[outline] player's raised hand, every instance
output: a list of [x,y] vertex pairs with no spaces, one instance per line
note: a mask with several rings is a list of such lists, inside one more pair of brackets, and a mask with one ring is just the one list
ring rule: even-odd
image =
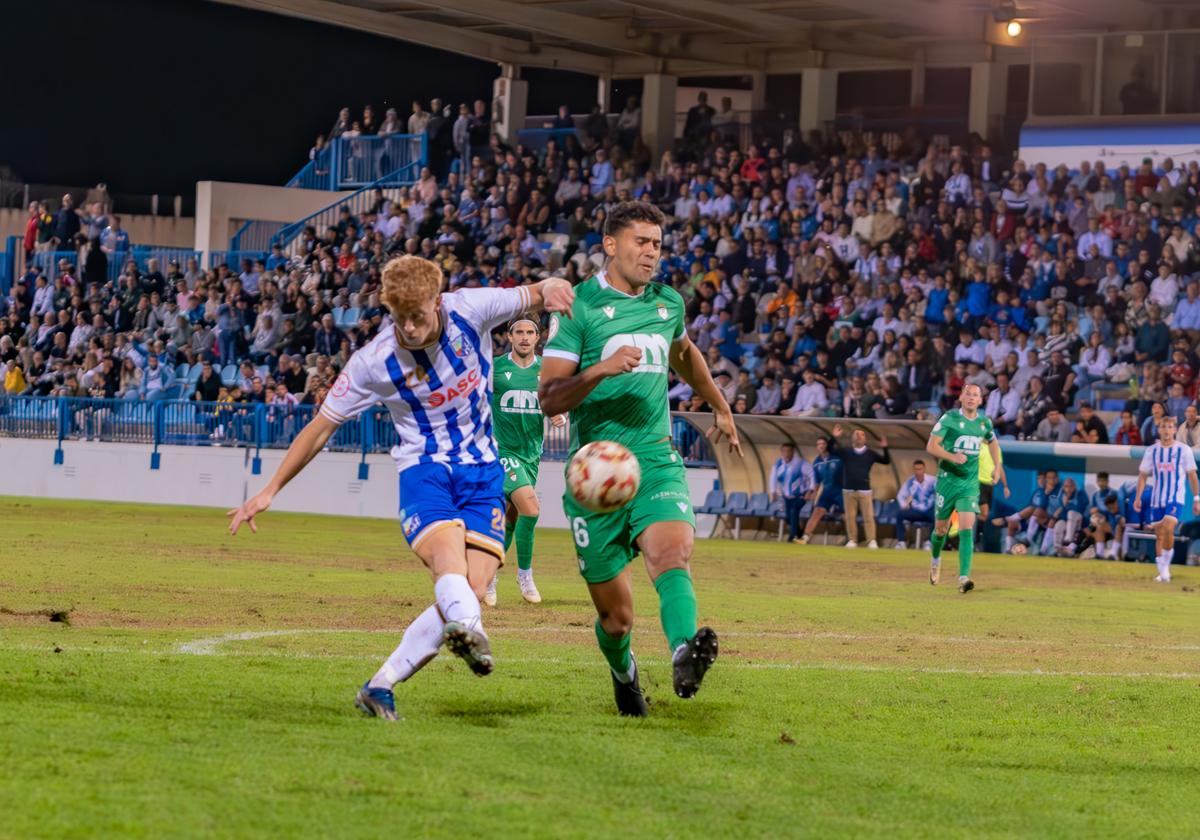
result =
[[832,435],[836,438],[840,438],[843,433],[843,428],[840,423],[834,425],[832,429]]
[[880,434],[879,440],[881,448],[888,448],[888,439],[886,435]]
[[575,298],[575,291],[570,282],[562,278],[550,278],[542,282],[543,307],[546,311],[561,313],[572,319],[572,309]]
[[274,497],[265,490],[245,501],[242,506],[228,511],[226,515],[232,517],[229,526],[230,534],[235,536],[243,523],[248,525],[251,531],[257,533],[257,528],[253,518],[258,514],[268,509]]
[[606,368],[605,372],[608,377],[632,371],[640,364],[642,356],[642,349],[627,344],[617,349],[615,353],[602,363]]
[[567,414],[561,413],[551,417],[551,422],[554,427],[559,428],[567,424]]
[[729,409],[714,412],[714,425],[707,430],[706,436],[715,447],[723,437],[728,440],[729,452],[735,452],[741,457],[743,453],[740,445],[740,441],[732,413]]

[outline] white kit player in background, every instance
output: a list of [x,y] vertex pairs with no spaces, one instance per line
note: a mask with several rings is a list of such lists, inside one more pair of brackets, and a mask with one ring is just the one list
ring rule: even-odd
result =
[[1192,514],[1200,517],[1200,482],[1197,477],[1197,465],[1191,448],[1176,439],[1176,418],[1166,414],[1158,424],[1160,440],[1147,448],[1140,463],[1138,481],[1133,506],[1135,511],[1141,512],[1142,497],[1148,478],[1153,477],[1149,523],[1156,533],[1156,563],[1159,571],[1154,581],[1166,583],[1171,580],[1170,566],[1174,552],[1175,532],[1186,496],[1185,483],[1190,485],[1193,497]]
[[443,274],[434,263],[411,255],[391,260],[383,269],[381,298],[392,316],[377,336],[352,356],[316,415],[289,448],[278,470],[262,491],[229,513],[231,534],[245,522],[256,532],[254,516],[268,509],[276,494],[316,456],[341,424],[380,402],[389,410],[400,440],[392,450],[399,472],[401,524],[406,540],[434,576],[435,603],[418,616],[405,632],[399,646],[356,696],[356,706],[366,714],[396,720],[393,685],[408,679],[435,656],[443,643],[482,677],[495,666],[481,619],[480,598],[503,561],[504,479],[492,430],[490,372],[493,355],[490,330],[520,314],[538,308],[570,315],[575,293],[568,281],[555,277],[534,285],[504,289],[468,289],[443,295]]

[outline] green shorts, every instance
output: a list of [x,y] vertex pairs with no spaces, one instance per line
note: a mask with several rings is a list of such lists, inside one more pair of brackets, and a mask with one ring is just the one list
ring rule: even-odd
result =
[[610,513],[595,513],[582,508],[568,492],[564,494],[563,503],[574,542],[581,576],[589,583],[600,583],[616,578],[638,553],[635,540],[652,523],[667,521],[683,521],[695,528],[695,519],[682,460],[674,450],[664,446],[651,453],[637,454],[641,471],[641,481],[637,495],[625,507]]
[[980,510],[980,485],[977,478],[965,478],[948,475],[943,475],[938,477],[935,487],[935,519],[940,521],[948,520],[953,512],[978,514]]
[[525,486],[536,487],[537,478],[541,460],[526,460],[516,457],[502,455],[499,460],[504,469],[505,477],[503,491],[506,500],[515,491]]

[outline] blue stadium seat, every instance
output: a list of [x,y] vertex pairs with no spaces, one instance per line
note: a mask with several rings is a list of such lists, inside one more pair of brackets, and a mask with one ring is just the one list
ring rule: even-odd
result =
[[225,366],[220,373],[221,382],[226,387],[230,387],[236,383],[238,374],[238,366],[231,364]]
[[175,372],[176,378],[182,381],[187,381],[189,373],[190,367],[187,363],[181,363],[176,367]]
[[728,522],[733,522],[735,539],[740,536],[740,518],[749,514],[749,496],[744,492],[735,492],[729,494],[727,498],[727,509],[722,518],[726,523],[725,530],[729,531]]
[[701,514],[722,514],[727,512],[727,507],[725,503],[725,493],[718,489],[710,491],[706,496],[703,504],[695,508],[695,512]]

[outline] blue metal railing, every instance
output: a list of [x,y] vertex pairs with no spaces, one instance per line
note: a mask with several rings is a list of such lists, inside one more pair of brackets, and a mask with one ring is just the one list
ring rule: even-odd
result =
[[269,249],[273,238],[285,224],[279,222],[262,220],[247,220],[231,239],[230,244],[230,250],[235,252],[246,251],[265,251]]
[[[308,405],[281,407],[257,403],[206,402],[183,400],[141,401],[137,400],[20,396],[6,396],[0,393],[0,437],[34,438],[63,440],[91,440],[159,445],[236,446],[258,449],[286,449],[316,413],[316,407]],[[355,420],[342,425],[328,443],[330,450],[366,454],[386,453],[400,441],[388,411],[378,404]],[[711,466],[716,464],[708,440],[686,421],[674,417],[672,424],[672,441],[688,466]],[[548,460],[564,461],[570,448],[568,427],[556,428],[547,424],[543,457]]]
[[362,187],[350,195],[338,200],[306,217],[288,225],[281,225],[270,241],[270,245],[281,244],[287,252],[289,246],[303,231],[308,226],[313,226],[320,232],[338,222],[342,207],[348,208],[353,215],[360,215],[371,209],[376,199],[374,193],[376,189],[384,190],[414,183],[419,175],[421,163],[410,163],[378,180]]
[[427,140],[425,135],[395,134],[385,136],[341,137],[334,140],[303,167],[286,185],[290,187],[333,191],[351,189],[375,183],[396,170],[413,169],[412,181],[416,180],[427,161]]
[[214,269],[223,264],[227,266],[233,273],[239,273],[242,269],[242,262],[246,259],[253,261],[261,260],[265,262],[269,256],[269,252],[264,250],[249,250],[243,251],[232,250],[228,251],[211,251],[208,255],[208,268]]
[[[200,259],[202,253],[184,248],[148,246],[133,246],[130,250],[108,254],[107,277],[108,281],[116,281],[125,270],[130,261],[134,261],[141,271],[145,271],[151,258],[158,259],[158,270],[165,274],[170,261],[178,261],[181,267],[186,268],[188,258]],[[60,261],[65,260],[69,265],[74,266],[77,278],[82,271],[83,263],[80,252],[73,251],[49,251],[35,254],[32,259],[32,263],[40,268],[45,276],[52,280],[58,277]]]

